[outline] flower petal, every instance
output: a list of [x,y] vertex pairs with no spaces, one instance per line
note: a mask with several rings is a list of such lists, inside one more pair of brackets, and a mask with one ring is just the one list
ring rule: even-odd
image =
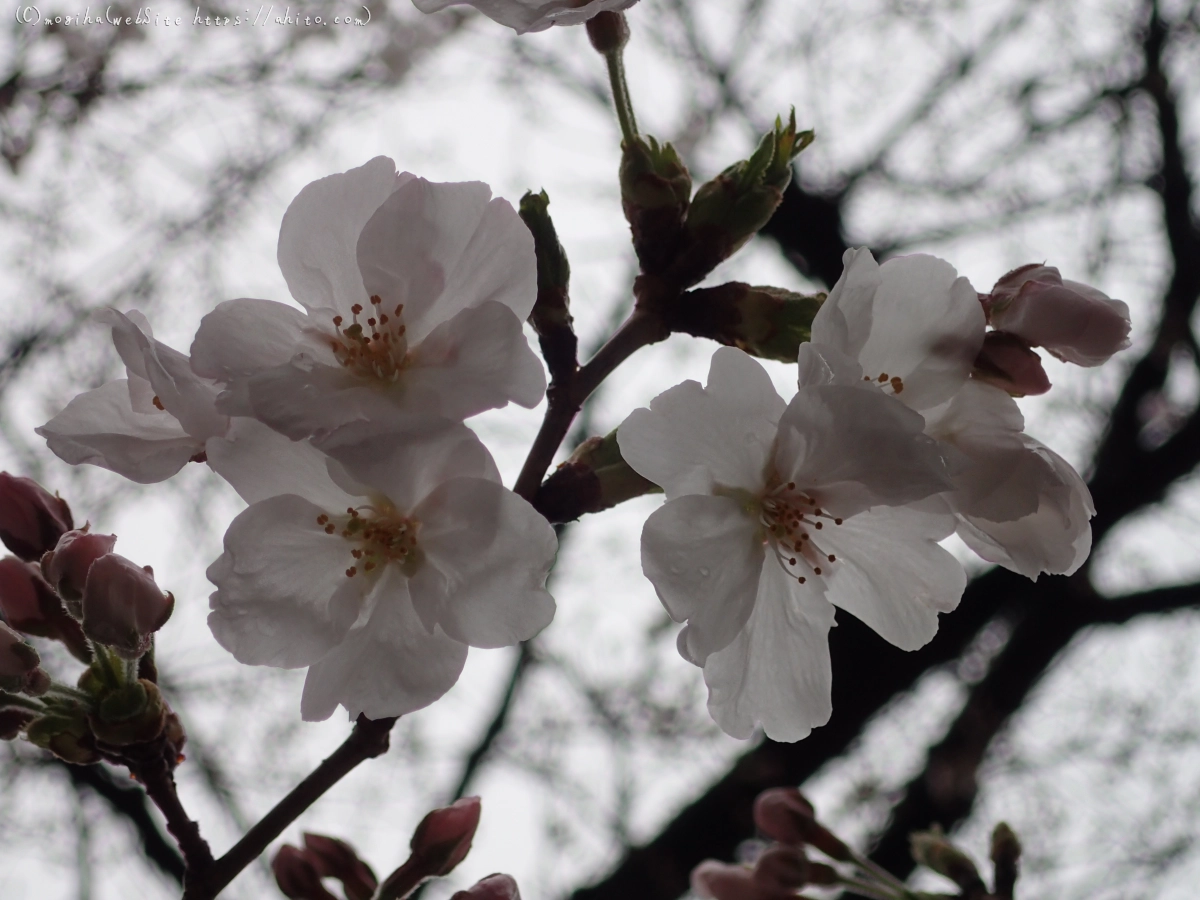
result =
[[320,179],[307,185],[291,203],[282,220],[277,251],[278,262],[293,297],[309,310],[331,308],[347,314],[354,303],[366,304],[368,296],[357,263],[355,249],[363,228],[388,197],[414,176],[397,173],[393,160],[380,156],[357,168]]
[[748,739],[760,722],[769,738],[779,741],[796,741],[805,738],[812,729],[827,722],[831,713],[831,666],[827,633],[834,623],[834,609],[817,590],[797,585],[772,556],[765,558],[754,608],[745,628],[728,647],[709,656],[703,668],[709,690],[708,707],[715,721],[728,735]]
[[602,11],[608,10],[615,11],[627,9],[635,4],[637,0],[560,0],[465,0],[413,0],[415,6],[422,12],[429,13],[439,11],[453,5],[470,5],[500,24],[513,28],[519,34],[542,31],[554,25],[566,25],[581,24]]
[[800,489],[811,491],[819,503],[844,518],[875,505],[903,505],[951,488],[938,442],[924,434],[924,418],[875,388],[833,384],[800,388],[781,417],[774,455],[775,470],[781,481],[793,481]]
[[721,348],[712,355],[707,388],[688,380],[660,394],[647,409],[636,409],[618,429],[618,442],[624,459],[636,472],[664,488],[668,500],[687,494],[709,494],[715,485],[758,493],[763,487],[777,423],[785,407],[762,366],[740,350]]
[[984,559],[1036,580],[1040,572],[1071,575],[1082,566],[1091,550],[1090,518],[1096,514],[1089,490],[1074,468],[1059,456],[1032,438],[1022,435],[1027,448],[1043,460],[1052,468],[1056,481],[1052,487],[1041,491],[1037,511],[1013,521],[996,522],[972,515],[960,515],[958,534],[971,549]]
[[351,477],[385,495],[403,512],[410,512],[442,483],[455,478],[485,479],[499,485],[500,477],[492,457],[474,432],[460,422],[423,416],[409,416],[387,424],[364,422],[346,425],[313,442],[314,446],[340,463]]
[[418,539],[424,557],[411,581],[412,601],[426,623],[434,619],[450,637],[476,647],[506,647],[533,637],[550,623],[555,611],[554,600],[544,587],[558,547],[553,527],[524,500],[493,481],[476,478],[456,478],[439,485],[412,511],[421,524]]
[[72,465],[88,463],[111,470],[133,481],[146,484],[160,482],[172,476],[203,449],[203,443],[185,432],[175,417],[166,412],[140,413],[132,408],[128,381],[117,380],[75,397],[66,408],[35,432],[45,438],[50,451]]
[[487,301],[477,307],[465,310],[438,326],[411,352],[412,366],[404,372],[405,406],[413,410],[462,420],[488,409],[504,407],[510,400],[532,409],[542,400],[546,387],[544,368],[527,343],[520,321],[507,306],[491,301]]
[[403,303],[403,317],[410,345],[421,342],[434,328],[465,310],[492,300],[510,308],[521,322],[528,317],[536,296],[536,264],[531,233],[507,201],[491,198],[491,189],[481,182],[433,183],[416,177],[391,195],[365,225],[357,244],[357,258],[367,294],[381,296],[386,312]]
[[324,510],[340,511],[358,502],[358,495],[349,493],[335,483],[329,475],[327,456],[304,441],[293,441],[254,419],[234,418],[226,437],[209,439],[205,446],[209,466],[230,484],[249,505],[271,497],[288,494],[301,496]]
[[659,598],[675,622],[688,621],[683,656],[695,664],[703,665],[708,655],[729,646],[744,626],[752,611],[765,552],[759,523],[750,517],[739,502],[729,497],[687,495],[667,502],[647,519],[642,533],[641,556],[643,572],[653,585]]
[[311,665],[342,640],[359,614],[368,580],[347,578],[344,571],[352,561],[349,544],[339,536],[326,534],[317,520],[324,510],[297,495],[280,495],[252,505],[234,519],[224,537],[224,553],[209,568],[206,575],[218,588],[210,597],[209,626],[218,642],[243,663],[291,668]]
[[374,605],[368,619],[353,629],[345,639],[308,670],[301,706],[304,721],[326,720],[340,704],[348,710],[351,720],[361,714],[373,719],[403,715],[431,704],[453,686],[462,671],[469,648],[439,632],[427,633],[413,609],[405,578],[392,566],[385,567],[368,600]]
[[303,349],[313,350],[317,343],[305,332],[311,323],[308,316],[291,306],[273,301],[242,298],[223,302],[203,318],[190,350],[192,370],[200,376],[228,384],[250,376],[264,369],[284,364]]
[[948,612],[957,607],[966,583],[966,574],[954,556],[936,543],[953,532],[955,523],[953,515],[919,512],[911,509],[879,507],[845,519],[842,525],[825,530],[819,541],[822,550],[837,557],[826,574],[827,600],[856,616],[892,644],[904,650],[914,650],[926,644],[937,633],[939,612]]
[[975,289],[948,263],[932,256],[916,255],[894,258],[878,267],[867,248],[846,251],[844,258],[845,270],[813,321],[812,342],[831,344],[859,361],[866,375],[873,379],[881,375],[902,378],[903,388],[897,398],[918,411],[950,399],[967,378],[982,345],[986,320]]

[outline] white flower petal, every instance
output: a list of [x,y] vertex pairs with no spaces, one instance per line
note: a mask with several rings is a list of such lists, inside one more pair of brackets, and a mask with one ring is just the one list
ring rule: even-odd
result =
[[198,375],[228,384],[250,376],[264,369],[288,363],[302,349],[314,350],[316,341],[306,333],[310,323],[309,316],[291,306],[273,301],[243,298],[223,302],[203,318],[190,350],[192,368]]
[[436,184],[417,178],[405,184],[383,203],[363,229],[357,245],[357,260],[368,295],[379,295],[388,314],[400,303],[410,345],[420,343],[433,329],[462,311],[492,300],[510,308],[521,322],[528,317],[536,297],[536,262],[531,233],[507,201],[491,198],[490,187],[480,182]]
[[326,720],[340,704],[347,709],[352,720],[360,714],[373,719],[404,715],[433,703],[454,685],[462,670],[469,648],[439,632],[428,634],[413,610],[406,581],[392,566],[387,566],[377,582],[370,598],[373,607],[368,620],[354,628],[345,639],[308,670],[301,706],[304,721]]
[[303,497],[324,510],[339,512],[359,502],[360,497],[346,491],[331,479],[328,470],[328,457],[305,441],[294,441],[253,419],[235,418],[226,436],[209,440],[206,444],[207,462],[214,471],[228,482],[249,505],[274,496],[292,494]]
[[832,345],[807,342],[800,345],[798,357],[798,386],[803,387],[833,384],[856,385],[863,379],[862,370],[856,361]]
[[354,421],[383,421],[406,416],[398,401],[400,397],[352,374],[342,367],[323,364],[302,353],[289,363],[260,371],[245,381],[244,386],[250,414],[293,440],[300,440]]
[[314,446],[340,463],[351,477],[385,495],[403,513],[410,512],[442,483],[453,478],[483,479],[499,484],[500,477],[492,457],[474,432],[460,422],[423,416],[409,416],[386,424],[363,422],[344,426],[313,442]]
[[867,249],[849,250],[844,257],[845,270],[815,318],[812,331],[813,343],[832,345],[856,359],[871,379],[884,375],[902,378],[903,388],[897,397],[914,409],[922,410],[950,399],[967,378],[982,345],[986,319],[974,288],[945,261],[926,255],[899,256],[878,267]]
[[1071,575],[1082,566],[1091,550],[1090,519],[1095,513],[1089,490],[1081,478],[1065,460],[1032,438],[1022,435],[1028,449],[1051,466],[1056,477],[1054,487],[1042,491],[1037,511],[1014,521],[996,522],[969,515],[960,516],[958,534],[971,549],[984,559],[1036,580],[1040,572]]
[[469,5],[500,24],[513,28],[520,34],[545,30],[553,25],[568,25],[581,24],[602,11],[617,11],[631,8],[638,0],[557,0],[413,0],[415,6],[421,11],[427,13],[437,12],[453,5]]
[[110,470],[138,483],[156,483],[171,477],[193,457],[203,451],[204,443],[187,434],[176,419],[167,412],[139,413],[132,408],[128,383],[120,379],[75,397],[63,411],[34,431],[46,439],[49,449],[69,464],[93,464]]
[[950,612],[957,606],[966,584],[965,572],[954,556],[936,543],[954,531],[955,519],[950,514],[934,515],[903,508],[882,508],[870,510],[844,520],[843,525],[825,529],[818,540],[822,551],[837,557],[825,574],[828,600],[856,616],[892,644],[904,650],[915,650],[927,643],[937,633],[939,612]]
[[720,348],[713,354],[707,388],[689,380],[666,391],[653,400],[649,409],[636,409],[619,428],[618,441],[624,460],[638,473],[663,488],[669,500],[687,494],[710,493],[715,485],[758,493],[763,487],[777,422],[785,407],[762,366],[740,350]]
[[833,510],[834,514],[845,518],[872,506],[906,504],[951,488],[938,442],[924,434],[924,418],[877,389],[836,384],[801,388],[780,418],[773,463],[780,481],[792,481],[802,490],[812,491],[820,504]]
[[403,375],[406,406],[415,411],[425,411],[450,418],[464,419],[488,409],[504,407],[510,400],[531,409],[541,401],[546,389],[545,370],[527,342],[520,322],[508,307],[488,300],[477,307],[465,310],[433,330],[421,343],[410,351],[412,365]]
[[834,609],[817,590],[801,586],[784,573],[777,560],[769,556],[764,561],[754,609],[744,629],[728,647],[709,656],[704,665],[705,680],[709,688],[708,709],[724,732],[738,738],[748,738],[760,722],[769,738],[779,741],[796,741],[805,738],[813,728],[827,723],[831,712],[831,666],[827,636],[834,623]]
[[359,614],[363,592],[369,588],[368,580],[347,578],[344,571],[352,561],[350,544],[338,535],[327,535],[316,519],[325,511],[296,495],[281,495],[256,503],[236,517],[225,534],[223,555],[208,568],[207,576],[218,588],[210,597],[209,625],[218,642],[243,663],[293,668],[310,665],[341,642]]
[[553,527],[524,500],[493,481],[474,478],[456,478],[440,485],[412,511],[421,524],[418,539],[423,558],[411,582],[413,601],[425,622],[435,619],[449,636],[476,647],[506,647],[532,637],[549,624],[555,612],[555,601],[545,589],[545,581],[558,549]]
[[727,647],[745,625],[753,607],[764,557],[764,548],[759,521],[751,518],[737,499],[690,494],[667,502],[647,519],[642,534],[641,553],[642,569],[674,621],[689,621],[681,651],[686,659],[701,666],[708,655]]
[[393,161],[381,155],[362,166],[309,183],[295,198],[284,215],[280,231],[277,254],[279,265],[293,297],[309,310],[331,308],[348,315],[353,303],[366,304],[367,296],[356,258],[356,246],[364,226],[389,196],[414,176],[397,173]]

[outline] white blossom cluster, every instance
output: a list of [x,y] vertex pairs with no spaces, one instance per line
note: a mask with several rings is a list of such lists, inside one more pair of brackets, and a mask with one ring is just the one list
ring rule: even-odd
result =
[[[530,639],[551,621],[556,607],[544,584],[558,547],[553,529],[531,505],[502,485],[491,455],[464,420],[487,409],[540,403],[547,382],[521,328],[538,295],[533,238],[512,207],[480,183],[433,184],[380,159],[304,187],[283,216],[278,262],[297,306],[261,299],[230,299],[203,318],[188,356],[161,344],[138,312],[104,314],[128,377],[80,395],[38,432],[69,463],[97,464],[144,484],[167,479],[190,461],[205,462],[249,504],[227,529],[223,554],[207,569],[214,586],[209,624],[217,641],[243,663],[309,669],[301,703],[304,719],[326,719],[338,705],[373,719],[404,714],[434,702],[457,681],[469,646],[495,648]],[[761,365],[740,350],[722,347],[713,356],[707,385],[684,381],[629,416],[617,433],[624,462],[665,491],[666,503],[647,520],[642,538],[642,567],[680,631],[679,653],[704,671],[712,716],[728,734],[748,738],[759,725],[775,740],[798,740],[830,717],[829,629],[840,606],[900,648],[917,649],[935,636],[939,614],[956,608],[966,584],[963,568],[939,542],[956,532],[981,557],[1026,575],[1074,572],[1090,551],[1091,496],[1071,465],[1023,432],[1023,419],[1010,393],[973,375],[990,323],[998,329],[1018,299],[1054,326],[1055,355],[1086,337],[1088,365],[1126,344],[1128,329],[1097,344],[1088,303],[1042,306],[1030,292],[1068,290],[1055,270],[1041,267],[983,297],[946,262],[919,254],[878,263],[862,248],[846,253],[844,273],[816,315],[809,342],[800,346],[795,396],[781,399]],[[1013,340],[1050,348],[1034,327]],[[1113,316],[1117,301],[1087,296]]]

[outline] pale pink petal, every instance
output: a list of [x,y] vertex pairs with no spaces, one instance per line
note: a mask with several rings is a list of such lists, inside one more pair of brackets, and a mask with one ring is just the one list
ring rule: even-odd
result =
[[317,519],[326,511],[296,495],[280,495],[252,505],[233,520],[224,538],[224,552],[206,573],[217,588],[210,598],[209,626],[218,642],[243,663],[291,668],[310,665],[342,641],[358,616],[370,581],[364,577],[348,578],[344,572],[353,561],[350,544],[340,536],[327,534]]
[[700,666],[709,655],[729,645],[745,625],[753,607],[764,557],[764,545],[758,520],[747,513],[743,503],[728,497],[688,495],[667,502],[647,519],[642,533],[641,556],[643,572],[653,585],[659,598],[675,622],[687,621],[684,657]]
[[846,251],[844,272],[813,321],[812,342],[833,345],[859,362],[868,378],[900,378],[904,386],[897,398],[918,411],[949,400],[967,378],[984,339],[985,319],[976,290],[945,261],[926,255],[899,256],[877,267],[868,250]]
[[872,506],[906,504],[951,488],[938,442],[924,434],[924,418],[878,390],[837,384],[801,388],[781,416],[773,462],[780,481],[795,483],[799,489],[813,492],[819,503],[844,518]]
[[617,11],[631,8],[638,0],[413,0],[415,6],[421,11],[427,13],[437,12],[454,5],[469,5],[500,24],[513,28],[519,34],[542,31],[554,25],[570,25],[581,24],[602,11]]
[[421,342],[433,329],[462,311],[492,300],[510,308],[521,322],[528,317],[536,296],[536,264],[531,233],[507,201],[491,198],[490,188],[481,182],[433,183],[417,178],[397,190],[379,209],[363,229],[357,245],[357,256],[367,294],[382,297],[382,308],[390,313],[400,303],[410,345]]
[[418,539],[423,558],[411,581],[412,599],[424,622],[436,621],[448,636],[477,647],[506,647],[532,637],[549,624],[555,612],[555,601],[545,589],[545,581],[558,549],[554,528],[523,499],[494,482],[475,478],[456,478],[439,485],[412,512],[421,523]]
[[351,477],[383,494],[403,513],[410,512],[442,483],[456,477],[483,479],[499,484],[500,476],[488,451],[471,429],[457,421],[420,416],[406,416],[388,424],[364,422],[344,426],[313,442],[314,446],[340,463]]
[[294,199],[285,214],[281,225],[277,254],[280,267],[293,297],[309,310],[332,308],[348,316],[352,304],[366,304],[368,298],[356,260],[356,247],[363,228],[383,202],[412,176],[397,174],[393,161],[381,155],[362,166],[309,183]]
[[437,631],[430,635],[412,608],[406,580],[393,566],[386,566],[368,601],[373,605],[368,620],[357,625],[341,642],[308,670],[301,706],[304,721],[326,720],[340,704],[348,710],[351,720],[361,714],[373,719],[404,715],[431,704],[453,686],[465,663],[468,646]]
[[1091,550],[1091,519],[1095,511],[1087,486],[1069,463],[1032,438],[1022,436],[1028,449],[1050,465],[1057,477],[1053,488],[1042,491],[1037,511],[1014,521],[996,522],[979,517],[964,515],[960,517],[958,533],[965,543],[982,558],[1035,580],[1041,572],[1070,575],[1082,566]]
[[957,606],[966,584],[965,572],[955,557],[936,543],[954,532],[955,520],[951,514],[934,515],[903,508],[879,507],[844,520],[843,525],[826,528],[818,540],[821,550],[836,557],[825,574],[828,600],[856,616],[892,644],[904,650],[915,650],[929,641],[937,633],[939,612],[950,612]]
[[203,318],[190,350],[192,368],[198,375],[227,384],[250,376],[264,369],[288,363],[296,353],[306,349],[311,353],[317,346],[313,337],[305,331],[310,327],[309,317],[294,307],[273,301],[243,298],[223,302]]
[[798,357],[798,387],[818,386],[831,384],[858,385],[863,379],[862,370],[856,361],[832,345],[807,342],[800,345]]
[[779,741],[798,741],[807,736],[812,728],[825,724],[831,713],[831,666],[827,636],[834,623],[834,609],[817,590],[798,585],[770,555],[764,561],[754,609],[744,629],[728,647],[709,656],[704,665],[704,677],[709,689],[708,709],[721,729],[733,737],[748,738],[760,723],[769,738]]
[[328,457],[305,441],[294,441],[253,419],[236,417],[225,437],[210,439],[206,444],[207,462],[212,469],[229,483],[249,505],[285,493],[301,496],[327,511],[342,511],[361,502],[361,492],[351,493],[338,486],[330,476],[328,469]]
[[357,420],[380,421],[404,416],[403,408],[396,402],[400,396],[358,377],[340,366],[324,364],[305,354],[299,354],[291,362],[261,371],[243,382],[250,414],[293,440],[300,440]]
[[203,451],[203,442],[187,434],[173,416],[166,412],[140,413],[132,409],[128,384],[120,379],[75,397],[66,408],[35,432],[45,438],[51,451],[71,465],[92,464],[111,470],[137,483],[155,483],[171,477],[192,458]]
[[528,344],[520,321],[507,306],[487,300],[478,306],[465,310],[438,326],[419,344],[410,350],[411,366],[402,376],[406,408],[462,420],[488,409],[501,408],[511,401],[532,409],[541,401],[547,387],[543,366]]
[[669,500],[687,494],[710,493],[716,485],[758,493],[763,487],[778,420],[785,407],[762,366],[740,350],[721,348],[713,354],[707,388],[689,380],[660,394],[647,409],[636,409],[618,429],[618,442],[624,459],[635,471],[663,488]]

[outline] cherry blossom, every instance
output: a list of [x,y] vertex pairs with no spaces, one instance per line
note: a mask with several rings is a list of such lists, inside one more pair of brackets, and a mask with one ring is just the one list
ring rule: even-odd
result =
[[827,637],[837,605],[858,617],[893,644],[907,650],[922,646],[937,632],[938,614],[955,608],[966,582],[961,566],[937,542],[955,530],[950,513],[905,508],[950,487],[937,441],[923,434],[923,418],[845,371],[842,362],[825,360],[811,344],[801,350],[802,386],[789,404],[780,399],[762,366],[740,351],[722,347],[713,356],[707,386],[689,381],[668,390],[624,421],[617,434],[623,457],[639,473],[662,487],[668,501],[648,519],[642,534],[642,567],[672,619],[687,623],[678,640],[680,654],[704,670],[712,716],[727,734],[748,738],[759,722],[773,740],[798,741],[829,718],[831,673]]
[[1105,362],[1115,353],[1129,346],[1130,320],[1128,306],[1085,284],[1063,279],[1058,269],[1050,266],[1032,264],[1017,268],[999,279],[989,294],[982,298],[991,325],[999,331],[1017,336],[1032,346],[1044,348],[1059,359],[1085,367],[1095,367]]
[[278,245],[278,261],[293,297],[305,310],[270,300],[240,299],[224,302],[204,318],[191,349],[194,371],[227,387],[217,405],[229,415],[253,416],[295,440],[357,420],[381,421],[415,411],[459,420],[512,401],[533,408],[545,392],[545,375],[521,328],[536,298],[536,267],[532,237],[511,206],[479,182],[435,184],[407,173],[397,175],[393,161],[379,156],[363,166],[313,182],[302,190],[284,214]]
[[206,439],[225,434],[230,420],[214,408],[218,390],[212,383],[196,376],[185,355],[155,340],[147,319],[138,311],[123,313],[106,309],[97,318],[111,326],[113,341],[127,371],[127,378],[113,381],[73,398],[63,411],[35,431],[46,439],[49,449],[70,465],[91,464],[106,468],[138,483],[155,483],[171,477],[190,461],[203,461]]
[[514,29],[518,34],[541,31],[556,25],[571,25],[582,24],[601,12],[625,10],[633,6],[638,0],[413,0],[414,4],[421,12],[428,13],[438,12],[451,6],[468,5],[497,22]]
[[242,663],[308,669],[301,706],[305,720],[327,719],[338,704],[374,719],[400,715],[430,704],[455,684],[470,647],[502,647],[530,638],[551,621],[555,604],[543,585],[558,546],[552,527],[525,501],[501,486],[495,464],[478,438],[462,423],[428,417],[409,417],[384,427],[368,422],[347,425],[314,442],[292,442],[251,420],[238,420],[232,438],[210,443],[210,461],[251,506],[234,519],[224,538],[224,553],[207,571],[217,589],[211,596],[209,625],[218,641]]
[[1006,392],[971,375],[985,341],[985,317],[974,288],[947,263],[930,256],[907,256],[877,264],[867,249],[846,251],[844,272],[813,321],[812,339],[824,360],[837,362],[845,378],[859,377],[924,415],[926,433],[942,442],[951,458],[950,475],[954,487],[938,499],[957,516],[959,536],[981,557],[1035,579],[1041,571],[1066,575],[1078,569],[1090,551],[1090,517],[1095,514],[1086,485],[1066,461],[1023,432],[1024,420],[1016,404]]

